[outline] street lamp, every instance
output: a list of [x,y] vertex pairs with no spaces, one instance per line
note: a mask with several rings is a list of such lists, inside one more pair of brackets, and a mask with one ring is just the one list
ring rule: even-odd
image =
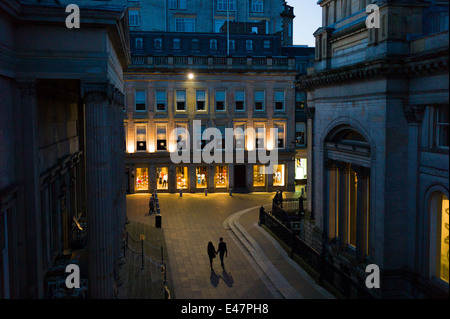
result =
[[194,74],[193,73],[189,73],[188,75],[188,79],[193,80],[194,78]]

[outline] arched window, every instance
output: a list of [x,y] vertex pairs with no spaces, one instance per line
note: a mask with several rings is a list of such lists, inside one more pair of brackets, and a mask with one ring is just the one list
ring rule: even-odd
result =
[[432,196],[430,202],[430,212],[431,216],[430,231],[430,253],[430,275],[446,282],[449,283],[449,200],[447,196],[441,192],[435,192]]

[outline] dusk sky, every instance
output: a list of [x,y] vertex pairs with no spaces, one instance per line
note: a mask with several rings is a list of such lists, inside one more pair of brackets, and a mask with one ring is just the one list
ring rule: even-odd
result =
[[294,45],[302,45],[315,46],[315,40],[313,34],[321,25],[322,18],[321,7],[317,4],[317,0],[287,0],[288,4],[294,7],[294,12],[295,16],[294,23]]

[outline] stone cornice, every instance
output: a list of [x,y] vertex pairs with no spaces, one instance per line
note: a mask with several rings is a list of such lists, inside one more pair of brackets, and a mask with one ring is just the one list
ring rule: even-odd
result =
[[448,62],[448,48],[440,52],[424,55],[410,56],[404,59],[385,59],[361,63],[347,67],[327,71],[300,77],[296,82],[296,86],[301,90],[312,90],[318,87],[350,81],[357,81],[377,77],[402,76],[415,76],[448,71],[449,67]]
[[81,95],[84,100],[88,100],[92,98],[97,100],[99,94],[107,98],[109,101],[119,105],[124,105],[125,101],[124,94],[112,84],[108,81],[102,82],[95,82],[83,81],[81,85]]

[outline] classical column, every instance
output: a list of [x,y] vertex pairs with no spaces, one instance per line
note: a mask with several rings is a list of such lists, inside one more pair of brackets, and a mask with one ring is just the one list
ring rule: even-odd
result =
[[347,246],[348,242],[348,226],[349,204],[350,170],[350,164],[343,162],[339,162],[338,165],[339,174],[338,205],[338,239],[339,247],[343,249]]
[[337,237],[338,233],[337,229],[338,223],[338,218],[337,214],[338,210],[337,203],[337,167],[337,162],[328,158],[325,162],[326,176],[327,180],[326,184],[325,189],[327,196],[327,208],[324,212],[328,212],[328,239],[330,240]]
[[112,147],[112,127],[110,109],[110,105],[107,94],[108,90],[108,83],[99,83],[89,84],[83,83],[83,97],[85,105],[86,155],[86,174],[87,220],[88,234],[87,232],[88,268],[89,292],[91,298],[114,298],[114,265],[115,261],[114,244],[114,219],[113,200],[115,193],[113,178],[113,172]]
[[34,80],[25,82],[19,82],[18,85],[20,92],[20,108],[18,111],[21,115],[21,138],[19,138],[21,149],[22,171],[19,172],[20,178],[23,182],[23,195],[25,215],[23,221],[25,224],[25,232],[23,235],[25,239],[25,247],[22,247],[24,254],[26,248],[26,266],[27,282],[27,297],[32,298],[42,298],[44,293],[43,289],[42,248],[41,222],[40,189],[38,127],[38,108],[36,82]]
[[[313,180],[314,176],[313,175],[314,161],[313,154],[314,150],[313,143],[314,122],[315,114],[315,108],[310,107],[308,106],[306,110],[307,112],[307,137],[306,135],[307,143],[307,199],[308,197],[307,204],[307,210],[313,214],[314,213],[312,204],[314,199],[313,196]],[[308,103],[309,105],[309,100]]]
[[368,253],[368,235],[369,227],[368,229],[369,207],[369,186],[370,168],[358,166],[353,167],[353,169],[357,175],[357,214],[356,241],[356,257],[359,261],[363,261]]
[[408,189],[407,187],[408,199],[406,204],[407,220],[406,219],[408,234],[407,242],[410,243],[407,248],[407,264],[411,269],[415,269],[415,261],[416,222],[419,188],[418,182],[420,159],[419,155],[420,135],[420,129],[423,119],[425,107],[421,105],[409,105],[403,108],[405,118],[408,123],[408,152],[407,181]]

